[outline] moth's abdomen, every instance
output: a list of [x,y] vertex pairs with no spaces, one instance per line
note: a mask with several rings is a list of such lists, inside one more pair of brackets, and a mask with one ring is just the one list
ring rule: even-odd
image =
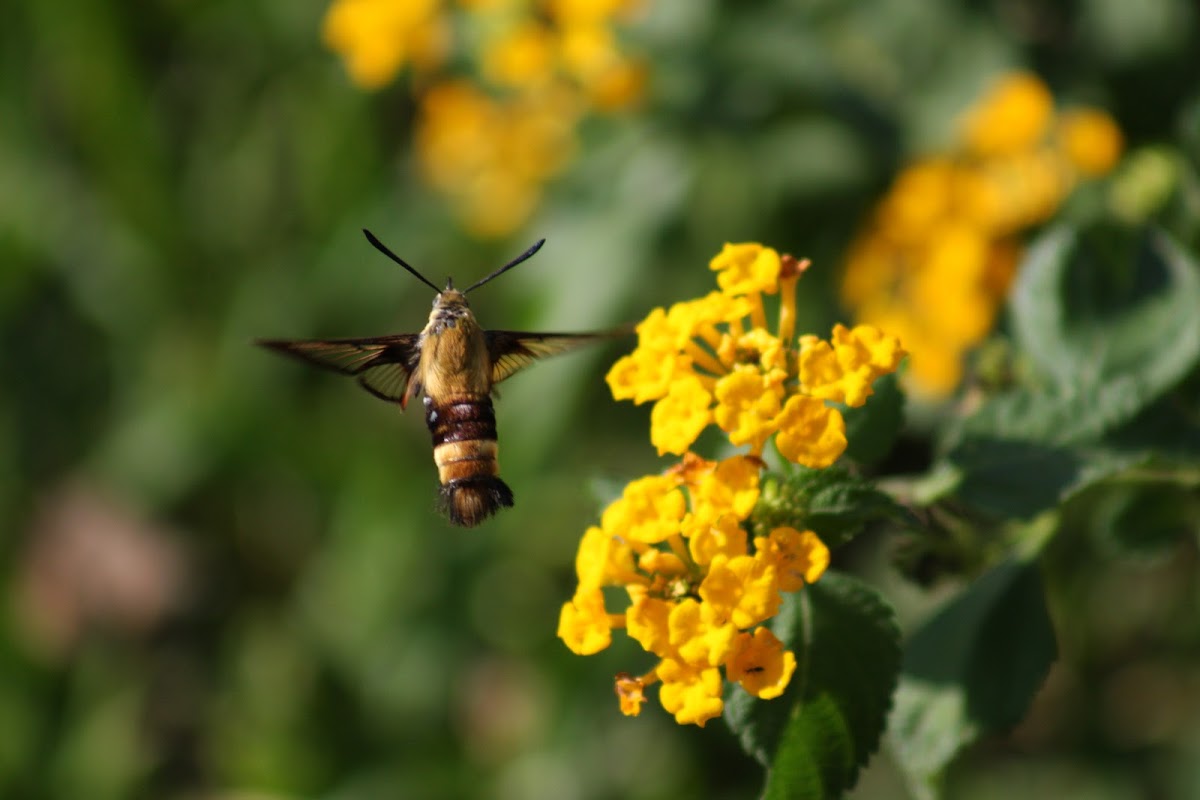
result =
[[496,430],[494,410],[489,396],[455,397],[445,403],[426,396],[426,421],[431,433],[440,484],[440,507],[453,523],[472,528],[503,507],[513,506],[512,491],[498,476]]

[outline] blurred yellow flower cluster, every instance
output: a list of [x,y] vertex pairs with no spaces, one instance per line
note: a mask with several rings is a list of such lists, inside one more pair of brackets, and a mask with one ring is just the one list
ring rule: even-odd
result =
[[[667,472],[633,480],[584,535],[576,557],[577,591],[561,612],[558,635],[577,654],[593,654],[610,645],[612,628],[621,628],[659,661],[644,676],[617,675],[616,688],[623,713],[638,714],[648,685],[660,683],[660,704],[681,723],[702,724],[722,712],[724,681],[736,682],[758,698],[771,699],[783,693],[796,666],[795,656],[763,624],[778,612],[783,595],[819,578],[829,563],[829,551],[814,532],[781,526],[751,541],[744,525],[758,502],[763,448],[772,437],[781,456],[812,468],[831,465],[847,447],[842,413],[826,401],[857,407],[865,402],[875,378],[895,370],[904,354],[897,339],[870,326],[836,327],[830,342],[810,335],[795,337],[795,289],[807,264],[758,244],[727,245],[711,262],[720,289],[703,298],[653,310],[638,327],[638,347],[614,365],[607,378],[615,398],[656,402],[651,416],[651,440],[660,452],[683,456]],[[733,446],[746,446],[748,452],[712,462],[689,450],[702,430],[715,422]],[[623,613],[609,613],[603,587],[619,587],[629,600]],[[777,329],[770,331],[762,295],[780,294]]]
[[965,114],[953,152],[926,157],[908,166],[897,178],[850,250],[841,289],[843,301],[860,320],[890,330],[901,338],[912,355],[907,377],[913,388],[935,397],[951,393],[961,381],[964,355],[989,333],[1020,258],[1020,232],[1050,219],[1079,181],[1108,173],[1118,161],[1123,147],[1121,133],[1110,116],[1091,108],[1056,112],[1052,95],[1040,78],[1017,72],[1001,79]]
[[616,26],[635,12],[638,0],[335,0],[325,17],[324,36],[327,45],[340,54],[353,81],[367,89],[385,86],[407,65],[420,79],[413,82],[419,102],[415,149],[423,176],[448,197],[468,229],[481,236],[506,235],[525,221],[538,203],[544,184],[564,169],[574,154],[577,127],[588,113],[617,111],[635,104],[643,92],[645,68],[623,50]]

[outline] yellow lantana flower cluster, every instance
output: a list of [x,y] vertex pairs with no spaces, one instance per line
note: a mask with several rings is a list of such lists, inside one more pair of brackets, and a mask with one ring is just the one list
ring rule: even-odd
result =
[[[558,634],[571,650],[584,656],[609,646],[614,628],[621,628],[659,661],[644,675],[618,674],[615,686],[623,713],[639,714],[647,686],[660,682],[659,701],[681,723],[702,725],[722,712],[724,681],[736,682],[759,699],[781,696],[796,668],[796,658],[764,624],[779,611],[783,592],[793,592],[818,579],[829,564],[830,552],[814,532],[781,525],[751,541],[745,524],[758,503],[763,447],[772,438],[783,457],[811,467],[829,466],[847,447],[842,413],[826,401],[855,406],[865,402],[874,379],[896,369],[904,353],[897,339],[869,326],[836,327],[831,341],[795,335],[795,287],[807,264],[757,244],[727,245],[712,262],[720,289],[700,299],[653,310],[638,327],[639,347],[616,363],[607,377],[615,398],[654,403],[651,439],[660,452],[682,455],[680,462],[665,472],[633,480],[582,538],[576,559],[577,591],[561,610]],[[689,451],[701,430],[714,423],[747,452],[715,462]],[[762,294],[781,294],[777,327],[769,331]],[[604,588],[617,587],[628,599],[623,613],[609,613]]]
[[964,115],[957,139],[950,152],[919,159],[901,172],[850,249],[841,289],[842,299],[860,321],[877,325],[899,335],[912,355],[906,378],[913,388],[936,398],[952,392],[961,381],[964,355],[990,332],[1020,257],[1020,233],[1051,218],[1080,180],[1104,175],[1114,167],[1123,149],[1120,131],[1109,116],[1093,108],[1057,112],[1050,91],[1037,76],[1017,72],[1001,79]]
[[419,102],[415,150],[423,176],[447,196],[469,230],[484,236],[503,235],[519,226],[537,206],[544,184],[564,169],[573,155],[577,127],[589,112],[613,112],[630,107],[640,98],[646,77],[643,65],[626,53],[617,36],[617,25],[633,16],[639,3],[629,0],[334,0],[324,20],[326,44],[341,55],[353,82],[368,90],[385,86],[406,66],[418,76],[413,83]]
[[[715,422],[734,446],[748,445],[751,455],[759,455],[771,435],[780,453],[789,460],[815,469],[831,465],[847,447],[842,413],[824,401],[860,407],[871,393],[871,383],[880,376],[895,370],[904,354],[898,340],[867,324],[850,329],[837,325],[829,342],[808,334],[794,340],[796,282],[808,265],[757,244],[728,244],[709,264],[717,275],[719,289],[702,298],[674,304],[670,309],[655,308],[637,327],[638,347],[615,364],[606,378],[615,399],[656,402],[651,413],[651,441],[661,454],[685,454],[704,428]],[[768,330],[762,295],[781,295],[777,333]]]
[[[751,456],[736,456],[714,463],[690,454],[669,473],[636,479],[602,514],[601,524],[586,531],[576,557],[578,589],[561,613],[558,635],[578,655],[593,654],[610,645],[612,628],[625,628],[628,635],[661,660],[644,676],[618,675],[615,683],[623,712],[632,716],[639,713],[646,686],[661,681],[660,702],[680,723],[702,724],[721,713],[725,678],[764,700],[781,695],[795,670],[796,659],[763,623],[778,612],[782,592],[795,591],[819,578],[829,564],[829,551],[814,533],[781,526],[754,540],[752,553],[743,523],[758,500],[759,462]],[[622,586],[630,601],[623,615],[607,613],[602,586]]]

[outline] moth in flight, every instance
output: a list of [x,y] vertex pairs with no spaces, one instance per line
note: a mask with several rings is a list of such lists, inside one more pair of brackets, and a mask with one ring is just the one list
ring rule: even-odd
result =
[[475,527],[501,508],[513,506],[513,492],[498,475],[496,423],[491,394],[496,385],[539,358],[622,333],[534,333],[482,329],[467,303],[466,295],[533,256],[545,242],[540,240],[518,257],[460,292],[450,279],[442,291],[364,229],[364,234],[374,247],[437,292],[427,324],[421,332],[366,338],[322,340],[257,340],[257,344],[326,369],[356,377],[361,386],[376,397],[399,404],[403,410],[414,396],[422,394],[440,482],[439,508],[455,525]]

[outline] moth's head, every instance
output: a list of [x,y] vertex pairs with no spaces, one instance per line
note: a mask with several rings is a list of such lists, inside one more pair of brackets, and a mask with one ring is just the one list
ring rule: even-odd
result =
[[433,299],[433,308],[435,313],[443,313],[460,314],[468,310],[469,306],[464,292],[454,289],[452,280],[448,279],[446,288],[439,292]]

